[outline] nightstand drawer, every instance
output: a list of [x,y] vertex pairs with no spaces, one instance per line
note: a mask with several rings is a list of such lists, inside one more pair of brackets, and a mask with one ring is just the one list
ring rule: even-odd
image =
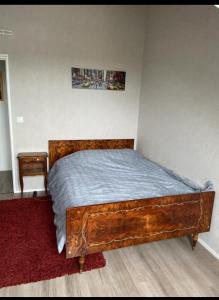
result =
[[22,157],[21,160],[23,164],[27,164],[31,163],[32,165],[32,163],[41,162],[45,162],[45,159],[47,158],[41,157]]
[[33,169],[29,169],[23,170],[22,176],[33,176],[42,175],[46,175],[45,171],[41,169],[37,168]]
[[34,174],[36,172],[45,172],[45,167],[44,162],[30,162],[28,163],[24,162],[23,161],[22,166],[23,173],[28,172],[28,174],[30,170],[33,170]]

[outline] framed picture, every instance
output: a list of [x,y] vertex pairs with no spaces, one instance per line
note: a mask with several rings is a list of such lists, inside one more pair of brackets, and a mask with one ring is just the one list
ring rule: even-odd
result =
[[110,71],[106,70],[92,69],[78,68],[72,67],[72,88],[81,89],[88,89],[107,90],[124,91],[125,89],[126,72],[120,71]]
[[4,72],[0,71],[0,101],[3,101],[4,100],[3,87],[3,73]]

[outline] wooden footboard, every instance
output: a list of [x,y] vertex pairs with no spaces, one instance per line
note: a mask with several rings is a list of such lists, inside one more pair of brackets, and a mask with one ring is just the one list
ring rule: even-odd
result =
[[211,219],[215,192],[204,192],[182,195],[178,195],[145,199],[126,201],[107,204],[95,205],[73,208],[68,208],[66,212],[66,227],[67,231],[66,254],[66,258],[79,257],[92,253],[120,248],[153,241],[189,235],[196,235],[202,232],[206,232],[210,230]]

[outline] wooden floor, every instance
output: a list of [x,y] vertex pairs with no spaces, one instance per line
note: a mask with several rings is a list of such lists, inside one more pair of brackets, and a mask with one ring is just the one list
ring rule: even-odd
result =
[[0,194],[12,193],[13,192],[12,175],[12,171],[0,171]]
[[[120,296],[185,296],[208,297],[219,296],[219,261],[203,248],[199,243],[192,252],[190,241],[187,237],[162,241],[105,252],[104,255],[107,261],[106,267],[98,270],[89,271],[82,274],[77,274],[62,277],[51,280],[0,289],[0,297],[9,296],[46,296]],[[31,196],[30,193],[25,196]]]

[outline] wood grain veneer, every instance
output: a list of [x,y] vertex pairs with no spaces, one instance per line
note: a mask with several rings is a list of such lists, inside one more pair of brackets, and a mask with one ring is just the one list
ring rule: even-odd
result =
[[85,256],[86,254],[115,249],[148,242],[182,236],[191,235],[197,239],[197,233],[206,232],[210,230],[210,223],[213,206],[214,192],[205,192],[203,193],[198,193],[143,199],[98,205],[94,205],[67,209],[67,241],[66,252],[67,258],[79,256]]
[[134,139],[105,139],[103,140],[53,140],[49,141],[49,168],[51,168],[56,161],[61,158],[68,155],[81,150],[102,149],[115,149],[128,148],[133,149],[134,147]]

